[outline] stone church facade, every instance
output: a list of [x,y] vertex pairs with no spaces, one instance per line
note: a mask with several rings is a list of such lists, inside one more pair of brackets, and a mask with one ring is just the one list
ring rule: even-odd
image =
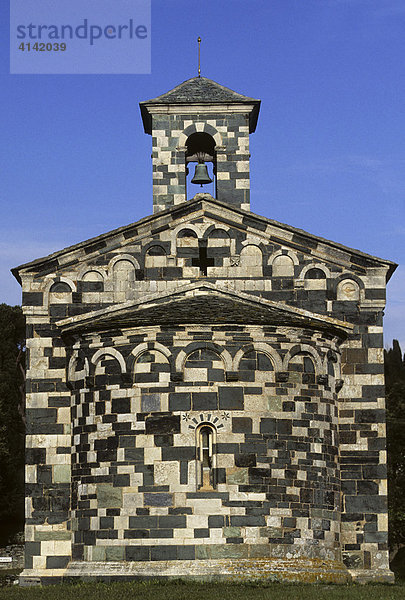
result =
[[[393,581],[388,563],[385,416],[382,321],[386,283],[397,265],[249,212],[249,134],[255,131],[260,103],[199,76],[150,101],[140,103],[145,132],[153,136],[153,214],[137,222],[18,267],[12,271],[22,285],[24,311],[27,321],[26,564],[20,580],[23,584],[60,582],[78,578],[184,577],[316,581]],[[215,197],[202,192],[187,202],[187,170],[198,162],[213,164]]]

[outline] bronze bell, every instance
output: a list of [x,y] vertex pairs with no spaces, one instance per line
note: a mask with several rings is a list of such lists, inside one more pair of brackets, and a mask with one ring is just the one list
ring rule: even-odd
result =
[[210,178],[206,164],[202,162],[196,165],[195,173],[193,178],[190,183],[196,184],[200,184],[202,186],[204,184],[212,183],[212,179]]

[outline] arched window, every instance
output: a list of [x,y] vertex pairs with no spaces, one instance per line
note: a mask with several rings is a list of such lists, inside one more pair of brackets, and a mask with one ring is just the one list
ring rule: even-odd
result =
[[215,463],[215,438],[214,440],[215,430],[211,425],[203,423],[197,430],[197,489],[202,490],[202,491],[215,489],[215,479],[214,475]]

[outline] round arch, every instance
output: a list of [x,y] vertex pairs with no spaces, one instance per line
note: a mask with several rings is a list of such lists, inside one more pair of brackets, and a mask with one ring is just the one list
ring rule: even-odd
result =
[[232,359],[231,355],[228,351],[217,344],[210,342],[192,342],[185,348],[180,351],[177,356],[175,362],[176,372],[183,372],[184,370],[185,363],[189,354],[199,349],[208,349],[218,354],[223,361],[225,371],[232,371]]
[[268,265],[272,265],[275,259],[279,257],[280,256],[288,256],[292,261],[295,267],[299,265],[298,256],[292,251],[288,249],[282,249],[275,252],[269,257],[268,261]]
[[109,261],[108,268],[108,274],[111,275],[114,265],[118,262],[122,260],[124,260],[132,263],[135,269],[139,269],[140,267],[138,260],[133,256],[129,254],[117,254]]
[[108,355],[116,359],[120,365],[122,373],[126,373],[126,364],[124,359],[121,353],[114,348],[102,348],[95,352],[91,359],[92,365],[96,365],[100,358],[104,356]]
[[331,278],[331,274],[329,268],[325,265],[318,263],[312,263],[303,267],[300,274],[298,278],[298,281],[303,281],[307,272],[312,269],[317,269],[322,270],[325,275],[327,280]]
[[77,372],[76,369],[76,365],[79,358],[79,353],[76,351],[71,357],[68,364],[68,381],[75,381],[79,379],[83,379],[88,376],[90,372],[89,362],[86,356],[84,359],[84,367],[81,371]]
[[203,122],[197,121],[186,128],[179,134],[177,146],[179,149],[185,147],[187,139],[194,133],[206,133],[210,135],[214,139],[216,146],[222,146],[222,137],[216,128],[208,124]]
[[297,344],[288,351],[283,360],[283,371],[288,371],[289,362],[296,355],[301,353],[310,355],[314,361],[316,373],[319,374],[323,372],[323,364],[319,354],[309,345],[305,344]]
[[244,346],[237,352],[233,360],[233,371],[238,371],[241,358],[249,351],[254,351],[263,352],[271,361],[273,365],[275,371],[282,371],[282,361],[278,353],[269,345],[264,342],[257,342]]

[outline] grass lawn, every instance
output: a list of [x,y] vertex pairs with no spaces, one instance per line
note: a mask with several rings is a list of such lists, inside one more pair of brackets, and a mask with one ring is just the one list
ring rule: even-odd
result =
[[265,585],[243,585],[219,583],[214,584],[186,582],[136,582],[104,584],[103,583],[21,588],[14,586],[0,589],[0,600],[128,600],[132,599],[147,600],[303,600],[405,600],[405,581],[394,585],[373,584],[365,586],[355,585],[342,586],[324,585],[271,584]]

